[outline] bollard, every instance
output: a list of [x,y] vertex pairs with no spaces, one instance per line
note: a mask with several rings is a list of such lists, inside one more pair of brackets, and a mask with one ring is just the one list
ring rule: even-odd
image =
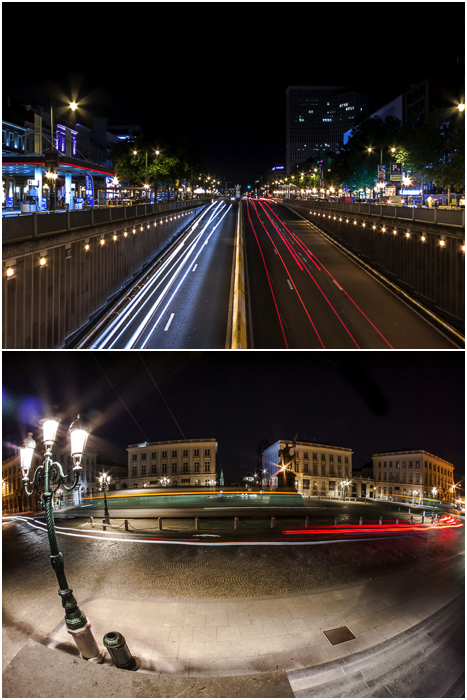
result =
[[411,510],[409,506],[408,511],[408,513],[411,513]]
[[399,524],[399,518],[397,515],[396,520],[396,525]]
[[124,521],[124,530],[128,532],[128,521],[126,518]]
[[199,517],[195,517],[195,529],[198,530],[200,529]]
[[95,526],[93,521],[93,517],[91,515],[90,520],[91,528],[94,528]]
[[104,520],[102,520],[102,523],[103,531],[106,531],[106,521]]
[[136,670],[137,664],[136,659],[131,654],[124,637],[118,632],[109,632],[103,637],[103,642],[117,668],[120,668],[128,670]]
[[363,518],[361,515],[359,518],[359,525],[363,525]]
[[413,522],[413,515],[411,515],[410,519],[410,523],[412,526]]
[[338,523],[338,519],[336,516],[334,519],[334,524],[336,527]]
[[275,517],[273,516],[271,516],[271,529],[274,528],[275,528]]
[[380,516],[379,519],[379,525],[382,525],[382,516]]
[[234,529],[239,529],[239,519],[238,517],[234,517]]
[[162,526],[162,518],[159,517],[158,520],[158,530],[162,530],[163,529]]
[[305,526],[308,527],[310,523],[309,522],[309,516],[306,516],[305,522]]

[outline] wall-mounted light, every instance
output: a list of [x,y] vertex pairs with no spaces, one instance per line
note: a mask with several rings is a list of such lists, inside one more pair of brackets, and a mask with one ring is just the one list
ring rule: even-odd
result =
[[100,241],[101,246],[103,246],[105,243],[105,239],[103,238],[101,238]]
[[45,267],[47,264],[47,258],[45,257],[41,257],[39,261],[39,263],[41,267]]
[[85,247],[85,251],[89,251],[90,247],[90,245],[89,244],[85,244],[84,249]]
[[125,236],[123,237],[127,237],[128,234],[127,231],[124,231],[123,235]]
[[117,241],[117,235],[113,235],[113,240],[116,241]]
[[421,237],[421,241],[424,242],[426,241],[426,237],[422,235]]
[[6,277],[10,279],[14,277],[15,272],[15,268],[11,267],[8,267],[6,270]]
[[443,247],[445,246],[446,242],[444,239],[441,239],[440,242],[440,246]]
[[382,227],[382,231],[383,233],[387,231],[386,230],[385,227]]

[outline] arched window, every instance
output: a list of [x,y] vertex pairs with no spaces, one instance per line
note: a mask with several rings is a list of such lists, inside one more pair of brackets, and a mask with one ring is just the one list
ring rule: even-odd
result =
[[123,489],[127,489],[128,487],[129,486],[125,483],[123,483],[121,487]]

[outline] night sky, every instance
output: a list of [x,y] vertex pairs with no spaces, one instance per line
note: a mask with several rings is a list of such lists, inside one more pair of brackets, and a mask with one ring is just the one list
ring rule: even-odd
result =
[[57,406],[66,429],[79,411],[86,412],[94,427],[89,444],[105,458],[120,460],[126,465],[126,447],[133,443],[188,438],[216,438],[219,444],[217,465],[222,465],[227,483],[241,479],[243,466],[246,473],[254,470],[258,443],[264,437],[272,443],[279,439],[292,439],[298,431],[298,440],[321,442],[354,449],[353,467],[361,467],[377,451],[422,448],[455,464],[457,478],[464,473],[464,352],[312,352],[144,351],[112,352],[68,351],[7,352],[3,351],[3,457],[10,455],[11,444],[20,444],[27,431],[32,430],[37,441],[40,436],[37,425],[47,403]]
[[288,85],[348,85],[369,95],[371,113],[398,96],[407,87],[442,69],[447,76],[458,57],[464,57],[464,3],[443,3],[441,14],[420,3],[177,3],[105,4],[108,22],[98,19],[93,5],[54,4],[28,3],[26,21],[20,21],[17,3],[3,3],[4,51],[3,94],[24,103],[40,104],[50,110],[50,95],[77,100],[82,108],[76,120],[90,127],[93,117],[107,117],[115,124],[139,124],[148,119],[162,126],[172,125],[184,131],[204,152],[208,174],[245,186],[258,178],[261,172],[285,161],[285,90]]

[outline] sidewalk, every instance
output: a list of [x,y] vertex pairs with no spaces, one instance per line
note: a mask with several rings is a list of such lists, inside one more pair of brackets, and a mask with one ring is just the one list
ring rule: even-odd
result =
[[[232,676],[277,670],[292,671],[312,667],[366,650],[391,639],[440,611],[464,592],[464,556],[457,555],[441,563],[433,562],[420,565],[408,571],[360,584],[308,594],[224,600],[184,600],[172,601],[110,596],[78,601],[90,621],[97,642],[101,647],[104,633],[118,631],[124,635],[131,653],[141,659],[140,672],[184,676]],[[47,646],[75,655],[78,651],[61,620],[47,639]],[[355,635],[355,639],[332,646],[323,631],[345,626]],[[105,664],[111,665],[108,655]]]

